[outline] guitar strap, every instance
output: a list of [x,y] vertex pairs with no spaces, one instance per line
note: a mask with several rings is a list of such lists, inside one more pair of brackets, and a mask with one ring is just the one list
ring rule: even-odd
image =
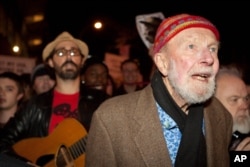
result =
[[177,167],[184,167],[188,166],[197,167],[201,167],[199,166],[206,167],[206,148],[205,139],[202,132],[203,112],[203,105],[193,105],[189,107],[189,113],[187,116],[175,102],[170,95],[163,82],[160,72],[156,71],[151,81],[151,85],[153,90],[153,94],[157,102],[164,110],[170,117],[172,117],[177,124],[182,134],[182,137],[177,155],[175,165]]

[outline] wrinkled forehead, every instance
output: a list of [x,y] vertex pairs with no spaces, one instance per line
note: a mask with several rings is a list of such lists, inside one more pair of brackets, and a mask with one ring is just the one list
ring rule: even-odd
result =
[[224,74],[220,75],[217,79],[217,86],[220,86],[220,89],[228,89],[229,92],[231,89],[236,91],[244,89],[245,90],[246,90],[246,86],[243,80],[237,76],[232,75],[228,74]]

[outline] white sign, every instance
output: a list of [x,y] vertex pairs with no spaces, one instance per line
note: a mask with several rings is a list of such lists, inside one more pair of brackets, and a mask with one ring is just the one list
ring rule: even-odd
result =
[[165,17],[164,16],[162,12],[155,12],[157,13],[153,13],[147,14],[137,15],[135,19],[136,23],[137,30],[142,40],[148,49],[151,48],[152,44],[153,44],[156,31],[159,25]]
[[34,58],[30,58],[18,57],[10,56],[0,55],[0,73],[8,71],[15,72],[16,74],[31,73],[36,64],[36,59]]

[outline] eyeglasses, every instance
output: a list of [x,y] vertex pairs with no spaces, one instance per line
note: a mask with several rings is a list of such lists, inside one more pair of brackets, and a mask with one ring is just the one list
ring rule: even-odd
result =
[[80,56],[81,54],[79,50],[80,49],[73,48],[69,50],[62,48],[61,49],[55,50],[54,54],[55,54],[60,57],[63,57],[69,55],[72,57],[76,56]]

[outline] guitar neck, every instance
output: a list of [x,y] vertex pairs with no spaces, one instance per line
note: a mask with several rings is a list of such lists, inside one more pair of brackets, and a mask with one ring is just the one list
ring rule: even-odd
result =
[[83,138],[82,138],[71,146],[70,145],[69,150],[73,159],[77,159],[78,157],[84,153],[85,153],[86,142],[87,140],[87,135]]

